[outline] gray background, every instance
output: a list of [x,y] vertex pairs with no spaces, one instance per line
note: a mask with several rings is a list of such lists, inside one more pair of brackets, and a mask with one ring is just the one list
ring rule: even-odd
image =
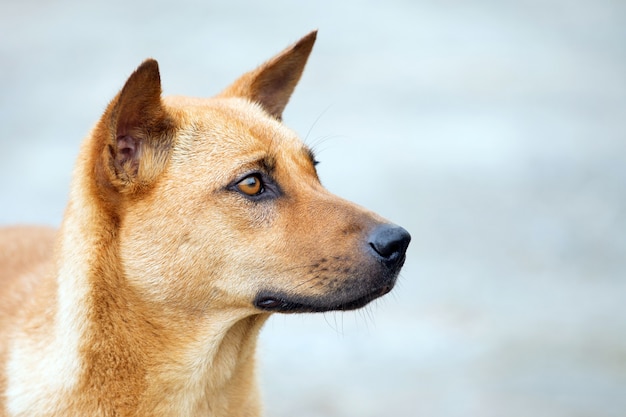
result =
[[439,1],[196,1],[1,1],[0,9],[0,223],[40,223],[59,225],[66,199],[71,169],[81,140],[131,72],[146,56],[159,59],[165,93],[208,96],[312,29],[319,28],[319,37],[307,70],[285,114],[285,122],[317,149],[323,183],[332,191],[375,210],[407,228],[414,235],[406,266],[395,292],[360,312],[273,317],[263,331],[259,352],[262,384],[268,416],[599,417],[626,416],[626,3],[617,0]]

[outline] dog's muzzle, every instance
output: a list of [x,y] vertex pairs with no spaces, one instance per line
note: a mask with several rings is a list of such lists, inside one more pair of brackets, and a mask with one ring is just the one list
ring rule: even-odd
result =
[[293,294],[278,290],[264,290],[258,293],[254,300],[254,304],[258,309],[270,312],[320,312],[336,310],[342,311],[358,309],[391,291],[406,257],[406,252],[412,236],[403,228],[389,223],[375,227],[367,237],[367,245],[365,249],[368,267],[360,265],[366,272],[362,272],[353,277],[346,278],[345,283],[339,290],[323,295]]

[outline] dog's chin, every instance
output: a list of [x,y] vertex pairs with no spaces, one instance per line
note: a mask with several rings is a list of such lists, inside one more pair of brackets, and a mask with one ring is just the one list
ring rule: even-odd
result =
[[271,291],[262,291],[258,293],[254,300],[255,307],[261,310],[269,312],[292,313],[342,311],[355,310],[363,307],[372,301],[388,293],[393,289],[394,282],[377,287],[361,294],[353,294],[306,296],[298,295],[294,295]]

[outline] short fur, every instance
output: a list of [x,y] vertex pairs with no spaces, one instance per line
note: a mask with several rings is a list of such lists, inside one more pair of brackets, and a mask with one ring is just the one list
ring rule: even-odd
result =
[[256,416],[260,414],[254,357],[257,335],[270,313],[357,309],[391,289],[404,260],[410,236],[404,230],[355,205],[328,193],[318,180],[311,151],[280,122],[283,110],[301,75],[314,42],[315,31],[258,68],[245,74],[216,98],[162,97],[157,61],[147,60],[133,73],[83,143],[73,175],[69,201],[60,231],[31,227],[6,228],[0,232],[0,416]]

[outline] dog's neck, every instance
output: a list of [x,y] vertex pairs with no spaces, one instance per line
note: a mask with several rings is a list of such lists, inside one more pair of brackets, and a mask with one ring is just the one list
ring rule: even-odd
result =
[[[208,415],[217,416],[256,415],[258,406],[254,356],[257,337],[267,314],[255,315],[215,309],[195,318],[168,313],[145,301],[127,282],[118,260],[116,222],[104,208],[94,203],[93,196],[83,192],[94,185],[84,183],[73,187],[62,230],[59,248],[58,281],[57,342],[61,343],[62,353],[79,359],[66,361],[74,367],[74,387],[85,402],[104,398],[111,403],[82,404],[79,409],[98,415],[88,407],[97,407],[104,416],[116,409],[121,415]],[[76,172],[75,178],[89,178]]]

